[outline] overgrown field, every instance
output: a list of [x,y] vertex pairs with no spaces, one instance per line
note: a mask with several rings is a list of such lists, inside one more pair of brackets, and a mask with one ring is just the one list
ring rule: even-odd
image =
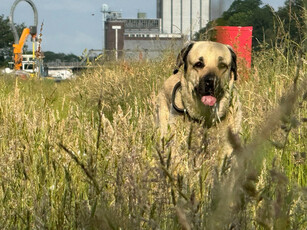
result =
[[243,106],[243,130],[239,140],[231,136],[235,150],[233,159],[225,159],[222,165],[212,163],[211,152],[191,147],[188,136],[189,130],[183,129],[174,135],[161,139],[154,120],[156,95],[164,80],[171,74],[175,59],[174,54],[165,54],[160,60],[150,61],[109,63],[83,73],[75,79],[56,83],[52,81],[35,79],[22,80],[13,76],[0,76],[0,229],[211,229],[307,229],[306,206],[307,199],[306,180],[307,166],[306,162],[307,144],[307,95],[306,58],[299,61],[295,54],[289,55],[283,50],[275,48],[255,53],[253,59],[254,64],[248,80],[240,79],[237,84]]

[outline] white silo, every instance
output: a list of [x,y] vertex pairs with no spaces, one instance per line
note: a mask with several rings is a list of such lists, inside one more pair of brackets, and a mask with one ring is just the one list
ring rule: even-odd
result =
[[193,38],[193,35],[206,25],[209,21],[216,18],[221,16],[224,11],[227,10],[233,1],[234,0],[157,0],[157,18],[160,18],[162,22],[162,27],[163,33],[181,33],[187,35],[191,38]]
[[187,35],[191,38],[197,32],[208,23],[210,15],[210,0],[157,0],[157,17],[162,19],[162,27],[163,33],[181,33]]

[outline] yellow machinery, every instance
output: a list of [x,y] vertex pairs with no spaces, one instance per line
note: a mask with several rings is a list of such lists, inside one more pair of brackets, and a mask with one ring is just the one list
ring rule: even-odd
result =
[[30,35],[31,33],[33,44],[33,60],[35,57],[35,44],[36,32],[36,28],[30,27],[31,28],[26,28],[24,29],[20,38],[18,44],[13,44],[14,50],[14,56],[15,70],[20,70],[22,66],[22,59],[23,61],[22,53],[22,49],[26,40],[29,34]]
[[[36,7],[35,7],[34,3],[30,0],[16,0],[13,4],[11,9],[11,13],[9,18],[10,20],[11,29],[12,29],[14,37],[14,45],[13,43],[14,51],[14,66],[15,70],[19,70],[22,69],[22,62],[23,58],[22,55],[22,51],[24,44],[26,41],[28,36],[31,35],[33,44],[33,61],[35,58],[35,41],[37,33],[38,16]],[[13,18],[14,16],[14,12],[17,5],[17,4],[22,1],[26,1],[25,2],[29,3],[33,10],[34,14],[34,26],[30,26],[29,28],[25,28],[22,33],[20,38],[19,38],[14,22]]]

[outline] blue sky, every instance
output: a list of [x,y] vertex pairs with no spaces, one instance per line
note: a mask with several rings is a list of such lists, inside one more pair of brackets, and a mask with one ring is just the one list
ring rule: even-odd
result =
[[[69,53],[73,53],[80,56],[84,49],[102,49],[102,13],[100,12],[102,4],[107,4],[111,10],[122,11],[123,18],[136,18],[138,11],[147,13],[147,18],[156,18],[156,0],[32,0],[36,6],[38,13],[38,30],[40,29],[42,22],[44,22],[42,47],[43,51],[48,51]],[[23,0],[17,6],[14,15],[15,22],[20,23],[24,22],[27,27],[33,25],[33,14],[30,5]],[[9,16],[11,7],[15,0],[0,0],[0,15]],[[276,10],[280,6],[284,5],[285,0],[262,0],[263,3],[272,5]],[[29,47],[32,47],[30,43]]]

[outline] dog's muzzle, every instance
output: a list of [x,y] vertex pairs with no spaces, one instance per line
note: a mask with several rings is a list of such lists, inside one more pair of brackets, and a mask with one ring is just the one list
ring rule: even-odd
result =
[[198,86],[195,89],[203,104],[206,105],[210,106],[214,106],[216,102],[221,95],[220,96],[221,92],[220,82],[216,76],[212,74],[208,74],[210,75],[206,75],[200,79]]

